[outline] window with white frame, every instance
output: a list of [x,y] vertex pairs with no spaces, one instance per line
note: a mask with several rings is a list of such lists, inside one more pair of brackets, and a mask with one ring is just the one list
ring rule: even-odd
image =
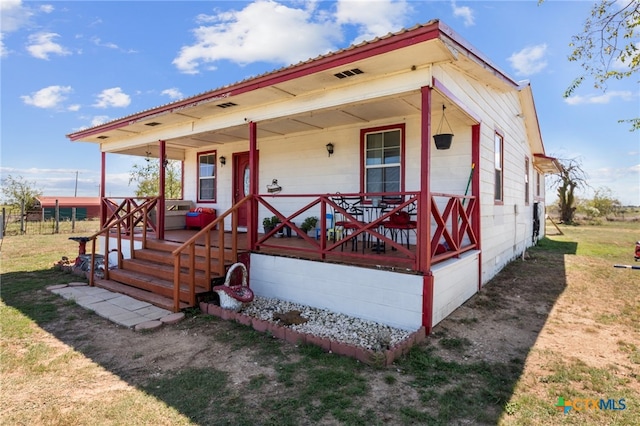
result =
[[494,147],[494,155],[495,175],[494,198],[495,202],[503,202],[503,197],[504,193],[503,184],[504,180],[503,171],[503,166],[504,162],[503,157],[503,149],[504,141],[503,136],[496,132],[495,134]]
[[363,164],[364,164],[363,177],[364,186],[363,191],[368,193],[389,192],[400,192],[403,188],[403,170],[402,170],[404,150],[404,125],[390,127],[371,129],[366,129],[362,131],[363,139],[362,143],[364,155]]
[[216,202],[216,151],[210,152],[198,153],[198,202]]

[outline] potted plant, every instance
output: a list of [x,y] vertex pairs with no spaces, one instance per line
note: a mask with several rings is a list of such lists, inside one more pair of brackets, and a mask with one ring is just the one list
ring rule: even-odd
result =
[[315,230],[317,223],[319,219],[315,216],[311,216],[306,218],[305,218],[303,222],[300,227],[304,232],[308,234],[311,230]]
[[280,223],[279,217],[275,216],[271,216],[273,217],[267,217],[263,219],[263,226],[265,234],[266,234],[270,232],[274,229],[276,225]]

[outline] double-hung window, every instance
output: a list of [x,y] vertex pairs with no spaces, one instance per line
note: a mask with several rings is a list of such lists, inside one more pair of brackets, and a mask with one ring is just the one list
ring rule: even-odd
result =
[[216,202],[216,152],[198,153],[198,202]]
[[525,201],[525,205],[529,205],[530,200],[530,196],[529,171],[529,158],[525,156],[525,168],[524,181]]
[[503,182],[504,182],[503,171],[503,166],[504,162],[503,157],[503,149],[504,141],[503,136],[496,132],[494,142],[494,157],[495,175],[494,194],[494,198],[495,202],[500,204],[504,201],[503,197],[504,193]]
[[403,181],[404,133],[404,125],[399,125],[388,127],[362,130],[363,170],[362,177],[363,191],[367,193],[392,192],[400,192],[404,189]]

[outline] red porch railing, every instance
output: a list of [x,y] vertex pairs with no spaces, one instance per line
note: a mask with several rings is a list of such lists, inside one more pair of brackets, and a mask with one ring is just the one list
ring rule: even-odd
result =
[[[416,237],[427,231],[428,227],[419,221],[421,207],[418,192],[399,192],[397,193],[308,194],[288,195],[256,195],[257,203],[264,207],[281,221],[272,230],[258,237],[255,246],[258,250],[268,248],[292,252],[313,254],[322,259],[330,259],[339,253],[341,259],[349,258],[369,260],[383,266],[386,259],[403,264],[415,271],[419,271],[418,253],[427,253],[416,245],[421,240]],[[431,222],[430,255],[428,266],[459,255],[465,252],[479,247],[476,228],[480,224],[473,223],[474,212],[477,207],[476,197],[448,194],[432,194],[430,218]],[[389,204],[370,220],[364,220],[352,214],[340,205],[339,197],[362,197],[364,207],[372,207],[371,201],[374,197],[384,199],[398,199],[394,204]],[[413,226],[406,229],[406,233],[415,233],[414,245],[393,239],[385,226],[394,214],[401,211],[411,211],[411,218],[416,218]],[[352,225],[349,234],[336,235],[336,228],[330,233],[325,218],[327,213],[343,215]],[[317,216],[319,220],[319,238],[310,237],[299,227],[304,216]],[[305,247],[297,246],[293,247],[277,237],[286,227],[290,228],[306,242]],[[286,205],[291,211],[292,200],[301,200],[301,206],[291,214],[285,214],[275,204]],[[376,248],[374,252],[367,244]],[[442,210],[437,206],[444,203]],[[446,251],[438,250],[439,245]]]
[[[125,218],[122,222],[123,232],[127,234],[142,222],[144,218],[140,213],[142,210],[137,208],[152,201],[153,205],[148,206],[147,211],[151,212],[154,207],[156,207],[159,197],[138,197],[106,198],[101,198],[102,208],[102,218],[101,227],[105,227],[108,224],[119,220]],[[153,221],[148,221],[147,224],[153,231],[157,233],[157,224]],[[128,214],[133,211],[139,214]]]

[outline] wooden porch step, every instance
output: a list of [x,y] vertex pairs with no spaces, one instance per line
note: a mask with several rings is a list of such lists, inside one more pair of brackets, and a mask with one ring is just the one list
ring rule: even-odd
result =
[[[146,249],[162,252],[170,253],[182,245],[181,243],[163,240],[154,240],[148,239],[146,245]],[[199,257],[205,258],[206,252],[206,248],[201,245],[195,245],[195,254]],[[225,263],[229,262],[233,263],[237,260],[233,258],[231,249],[225,248],[224,252],[225,258]],[[219,254],[219,247],[211,247],[210,251],[212,258],[217,258]]]
[[[114,292],[127,295],[136,299],[150,303],[158,307],[172,311],[174,308],[172,298],[165,297],[154,293],[111,280],[107,280],[96,278],[94,282],[95,286]],[[189,307],[189,304],[180,301],[180,309],[185,309]]]
[[[109,279],[115,281],[150,292],[155,293],[161,296],[173,299],[173,275],[168,279],[163,279],[135,271],[131,270],[117,269],[109,270]],[[181,282],[180,287],[180,301],[189,301],[189,285]],[[209,292],[206,288],[196,284],[195,291],[196,295]]]
[[[135,259],[124,259],[122,269],[127,270],[134,271],[157,278],[165,280],[172,281],[174,273],[174,264],[157,263],[137,258]],[[196,263],[194,272],[195,282],[197,286],[206,287],[208,286],[204,270],[204,262]],[[180,280],[183,283],[190,283],[191,279],[188,268],[186,266],[184,261],[181,269]],[[212,268],[211,273],[211,279],[220,277]]]
[[[134,251],[134,258],[137,260],[141,260],[156,263],[154,264],[169,265],[173,271],[174,257],[170,252],[151,249],[139,249]],[[206,264],[206,257],[197,255],[195,257],[195,269],[197,270],[204,271]],[[216,271],[219,264],[219,260],[212,256],[210,260],[210,271]],[[188,266],[189,257],[186,253],[181,256],[181,265],[183,268]],[[225,269],[233,263],[230,261],[225,261]]]

